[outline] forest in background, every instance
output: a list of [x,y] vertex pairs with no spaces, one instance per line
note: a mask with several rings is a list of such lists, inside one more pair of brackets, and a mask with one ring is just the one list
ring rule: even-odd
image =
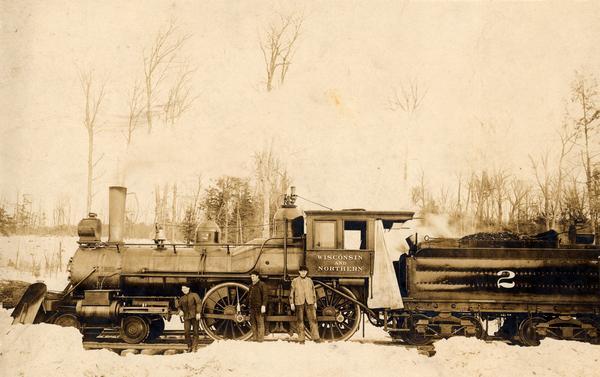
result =
[[[485,169],[447,171],[446,186],[431,182],[431,173],[424,167],[412,178],[408,172],[418,170],[410,163],[409,139],[405,138],[397,144],[404,155],[404,164],[388,174],[397,177],[398,186],[403,187],[412,206],[426,222],[430,215],[443,216],[452,235],[458,235],[483,230],[509,230],[521,233],[531,233],[551,229],[563,231],[572,223],[593,233],[598,227],[600,208],[600,165],[598,161],[600,100],[597,77],[594,73],[574,71],[570,93],[565,93],[564,115],[561,122],[548,125],[547,133],[557,135],[558,144],[549,146],[542,154],[530,154],[528,164],[516,169],[495,164]],[[147,238],[152,235],[156,224],[163,226],[169,239],[190,240],[197,223],[206,220],[215,220],[222,230],[225,242],[244,242],[255,237],[268,235],[272,217],[293,179],[287,172],[285,155],[278,154],[271,143],[247,158],[252,162],[252,171],[244,176],[195,177],[197,184],[191,185],[173,181],[157,181],[152,191],[154,199],[150,218],[141,218],[139,202],[135,193],[128,198],[127,235],[132,238]],[[123,146],[126,150],[136,143],[136,135],[144,131],[150,136],[157,127],[176,127],[181,117],[200,101],[199,89],[194,86],[193,75],[201,67],[190,59],[187,43],[193,35],[173,21],[158,29],[152,43],[144,48],[139,64],[139,75],[133,80],[126,98],[118,99],[122,104],[120,131],[125,135]],[[0,231],[3,235],[18,234],[75,234],[79,215],[71,208],[84,199],[87,213],[94,211],[94,195],[106,189],[97,185],[97,167],[102,165],[104,155],[96,151],[96,135],[105,127],[101,121],[107,96],[108,78],[98,73],[98,67],[78,67],[77,78],[80,84],[82,112],[79,117],[87,135],[87,193],[77,198],[62,196],[55,199],[52,210],[45,208],[25,190],[16,194],[16,202],[0,199]],[[260,32],[257,52],[264,58],[264,91],[268,93],[284,86],[293,66],[305,19],[302,13],[277,14]],[[426,105],[427,94],[435,89],[434,84],[425,85],[415,77],[396,86],[389,100],[389,110],[397,115],[407,133],[419,126],[418,115],[431,110]],[[483,127],[494,127],[487,121],[481,121]]]

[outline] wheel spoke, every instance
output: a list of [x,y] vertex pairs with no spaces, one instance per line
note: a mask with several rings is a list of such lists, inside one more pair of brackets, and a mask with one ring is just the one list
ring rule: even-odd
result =
[[225,308],[225,306],[222,302],[221,304],[221,300],[218,300],[220,301],[216,303],[215,308],[215,309],[217,308],[221,309],[221,313]]
[[224,320],[219,320],[218,323],[219,323],[216,329],[217,331],[222,332],[223,327],[226,323],[226,321]]
[[[331,305],[335,307],[342,307],[346,300],[343,296],[339,295],[335,295]],[[341,302],[339,301],[342,301],[342,304],[340,305],[337,304]]]
[[219,296],[219,300],[218,300],[220,303],[223,299],[223,297],[220,292],[220,289],[218,289],[214,292]]
[[340,327],[338,323],[335,323],[335,326],[338,331],[341,337],[342,335],[343,337],[344,333]]
[[232,321],[227,321],[226,329],[225,333],[227,334],[229,331],[231,334],[231,338],[234,338],[233,331],[233,326]]
[[205,298],[211,301],[215,304],[215,306],[219,303],[213,299],[212,296],[208,296]]
[[[226,294],[227,301],[227,305],[232,305],[232,297],[234,291],[231,287],[226,290],[227,296]],[[233,303],[234,306],[236,304],[234,303]]]
[[235,325],[238,330],[241,336],[242,335],[243,335],[244,332],[240,326],[239,323],[236,322]]
[[327,291],[327,304],[328,306],[332,306],[333,304],[333,300],[335,299],[333,291]]

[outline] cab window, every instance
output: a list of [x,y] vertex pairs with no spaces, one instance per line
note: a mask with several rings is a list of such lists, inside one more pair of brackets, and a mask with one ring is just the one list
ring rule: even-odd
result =
[[344,249],[349,250],[366,250],[367,248],[366,232],[367,228],[367,221],[344,221]]
[[336,221],[315,221],[314,226],[315,228],[314,245],[316,249],[332,249],[336,248]]

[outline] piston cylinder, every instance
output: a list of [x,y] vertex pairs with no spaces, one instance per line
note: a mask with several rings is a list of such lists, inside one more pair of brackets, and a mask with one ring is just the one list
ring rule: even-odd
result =
[[120,306],[119,302],[113,301],[108,305],[84,305],[84,300],[78,300],[76,307],[76,312],[78,316],[85,318],[92,319],[113,320],[117,318],[119,314],[119,310]]

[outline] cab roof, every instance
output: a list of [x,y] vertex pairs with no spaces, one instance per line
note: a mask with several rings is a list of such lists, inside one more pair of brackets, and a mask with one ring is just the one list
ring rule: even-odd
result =
[[412,220],[415,212],[411,211],[373,211],[358,209],[349,209],[347,210],[313,210],[305,211],[306,217],[337,218],[367,218],[397,223],[401,223]]

